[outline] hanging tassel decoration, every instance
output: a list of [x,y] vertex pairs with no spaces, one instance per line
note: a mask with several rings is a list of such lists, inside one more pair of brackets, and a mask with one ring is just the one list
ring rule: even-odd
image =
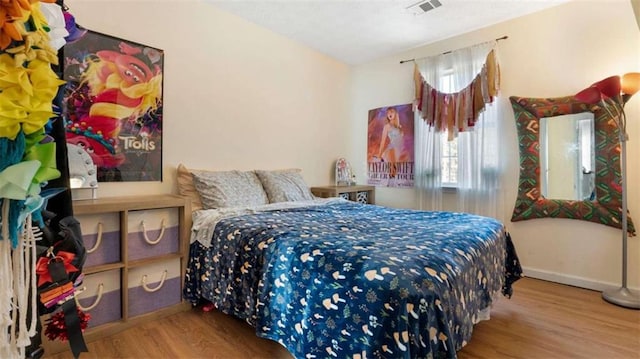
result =
[[[21,236],[14,249],[9,238],[9,226],[5,224],[8,219],[11,205],[11,200],[4,198],[2,204],[0,223],[2,235],[0,242],[0,271],[9,274],[0,284],[0,328],[5,336],[5,340],[0,341],[0,357],[5,358],[15,357],[20,358],[25,357],[25,348],[31,343],[30,338],[36,334],[36,321],[38,317],[36,299],[36,277],[31,268],[35,268],[35,237],[31,228],[31,215],[27,216],[21,231]],[[30,323],[27,323],[27,318],[31,318]]]

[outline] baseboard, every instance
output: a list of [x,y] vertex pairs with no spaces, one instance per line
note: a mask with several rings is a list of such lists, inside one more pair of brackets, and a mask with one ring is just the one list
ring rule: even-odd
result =
[[[563,274],[527,267],[523,267],[524,276],[539,279],[569,285],[592,290],[601,291],[619,288],[621,284],[598,281],[591,279],[571,275]],[[633,287],[628,288],[634,290],[639,290],[639,288]]]

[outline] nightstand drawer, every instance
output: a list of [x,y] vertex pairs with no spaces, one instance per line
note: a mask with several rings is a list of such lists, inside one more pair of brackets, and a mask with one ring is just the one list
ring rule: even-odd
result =
[[166,209],[160,209],[140,211],[133,211],[129,212],[128,225],[127,254],[129,260],[135,260],[173,253],[179,253],[180,249],[179,242],[179,220],[177,208],[168,208]]
[[76,216],[80,223],[83,236],[83,241],[88,253],[86,261],[84,265],[86,267],[121,262],[121,257],[120,222],[119,213],[115,213],[87,214]]
[[77,302],[82,310],[91,316],[87,327],[92,328],[104,324],[121,320],[122,319],[121,296],[121,281],[120,270],[111,270],[87,275],[83,281],[83,291],[77,295]]
[[180,258],[168,260],[130,269],[128,275],[128,303],[129,317],[133,317],[177,304],[181,303],[181,291]]

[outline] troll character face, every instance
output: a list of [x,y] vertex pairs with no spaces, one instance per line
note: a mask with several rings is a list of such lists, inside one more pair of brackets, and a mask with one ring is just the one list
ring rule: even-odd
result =
[[148,82],[153,76],[151,69],[142,61],[136,57],[109,50],[97,51],[98,56],[101,60],[109,62],[115,65],[115,69],[127,86],[132,86],[141,83]]
[[85,150],[90,156],[97,167],[114,168],[119,166],[124,162],[125,158],[123,154],[112,154],[103,144],[96,140],[88,137],[67,132],[67,143],[73,144],[78,146]]

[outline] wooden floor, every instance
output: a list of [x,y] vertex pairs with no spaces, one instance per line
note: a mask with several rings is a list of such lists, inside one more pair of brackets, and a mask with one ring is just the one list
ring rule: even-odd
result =
[[[490,320],[476,325],[471,342],[457,354],[460,359],[477,358],[593,358],[629,359],[640,358],[640,311],[622,308],[604,302],[598,292],[527,278],[514,284],[515,292],[512,299],[501,298],[494,306]],[[256,337],[252,328],[243,322],[218,312],[203,312],[199,310],[191,310],[150,322],[88,344],[90,352],[81,354],[81,358],[219,358],[223,359],[248,358],[290,359],[291,355],[277,343]],[[73,357],[67,352],[44,357],[60,359]]]

